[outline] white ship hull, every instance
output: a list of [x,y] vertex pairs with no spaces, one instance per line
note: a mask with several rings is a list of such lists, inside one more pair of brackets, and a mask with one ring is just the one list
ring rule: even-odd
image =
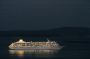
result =
[[11,49],[22,50],[22,49],[25,50],[39,50],[37,49],[42,50],[54,50],[61,49],[63,47],[51,48],[41,48],[35,47],[37,48],[25,47],[21,47],[23,48],[18,47],[16,48],[9,48]]
[[15,49],[11,48],[14,50],[57,50],[61,48],[36,48],[38,49],[34,48],[13,48]]
[[27,49],[32,50],[40,49],[45,50],[52,50],[55,49],[53,50],[57,49],[61,49],[63,47],[59,46],[59,44],[57,42],[53,41],[41,42],[31,42],[33,41],[29,42],[26,42],[22,40],[17,41],[19,42],[15,42],[10,45],[9,46],[10,49],[18,49],[16,50],[20,49],[29,50]]

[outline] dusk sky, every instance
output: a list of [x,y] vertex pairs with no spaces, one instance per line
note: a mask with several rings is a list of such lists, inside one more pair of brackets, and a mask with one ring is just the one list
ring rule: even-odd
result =
[[0,0],[0,30],[42,30],[55,28],[67,26],[78,27],[90,27],[90,1],[88,0]]

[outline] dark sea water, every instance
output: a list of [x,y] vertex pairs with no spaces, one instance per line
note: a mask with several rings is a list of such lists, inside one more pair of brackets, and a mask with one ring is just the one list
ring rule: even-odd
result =
[[[19,38],[20,37],[10,37],[6,36],[8,37],[0,37],[0,59],[90,59],[90,42],[88,41],[66,41],[66,42],[63,40],[57,40],[58,43],[61,44],[61,42],[64,47],[62,49],[53,51],[51,50],[43,50],[45,51],[39,50],[31,50],[27,51],[26,49],[26,51],[20,50],[14,51],[16,50],[9,50],[8,46],[13,42],[17,41]],[[24,37],[24,40],[28,41],[32,41],[30,40],[35,41],[45,41],[45,39],[43,38],[39,38],[41,37],[37,38],[39,37]]]

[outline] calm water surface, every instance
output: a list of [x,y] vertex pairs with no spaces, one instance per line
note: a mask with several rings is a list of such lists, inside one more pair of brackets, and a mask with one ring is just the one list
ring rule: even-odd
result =
[[[79,42],[81,41],[77,42],[79,41],[75,42],[66,42],[62,43],[64,44],[64,47],[62,49],[58,50],[10,50],[8,49],[8,45],[13,42],[18,40],[18,37],[0,37],[0,41],[1,39],[0,44],[0,59],[90,59],[90,43],[85,41],[86,42]],[[36,37],[37,38],[32,38],[26,37],[26,39],[30,41],[31,38],[32,42],[34,40],[35,41],[39,40],[42,41],[42,37],[41,39]],[[58,42],[60,41],[59,39]]]

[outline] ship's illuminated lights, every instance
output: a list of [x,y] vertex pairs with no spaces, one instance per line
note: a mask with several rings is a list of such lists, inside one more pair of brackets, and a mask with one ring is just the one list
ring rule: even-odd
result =
[[21,39],[17,42],[23,43],[24,42],[23,39]]

